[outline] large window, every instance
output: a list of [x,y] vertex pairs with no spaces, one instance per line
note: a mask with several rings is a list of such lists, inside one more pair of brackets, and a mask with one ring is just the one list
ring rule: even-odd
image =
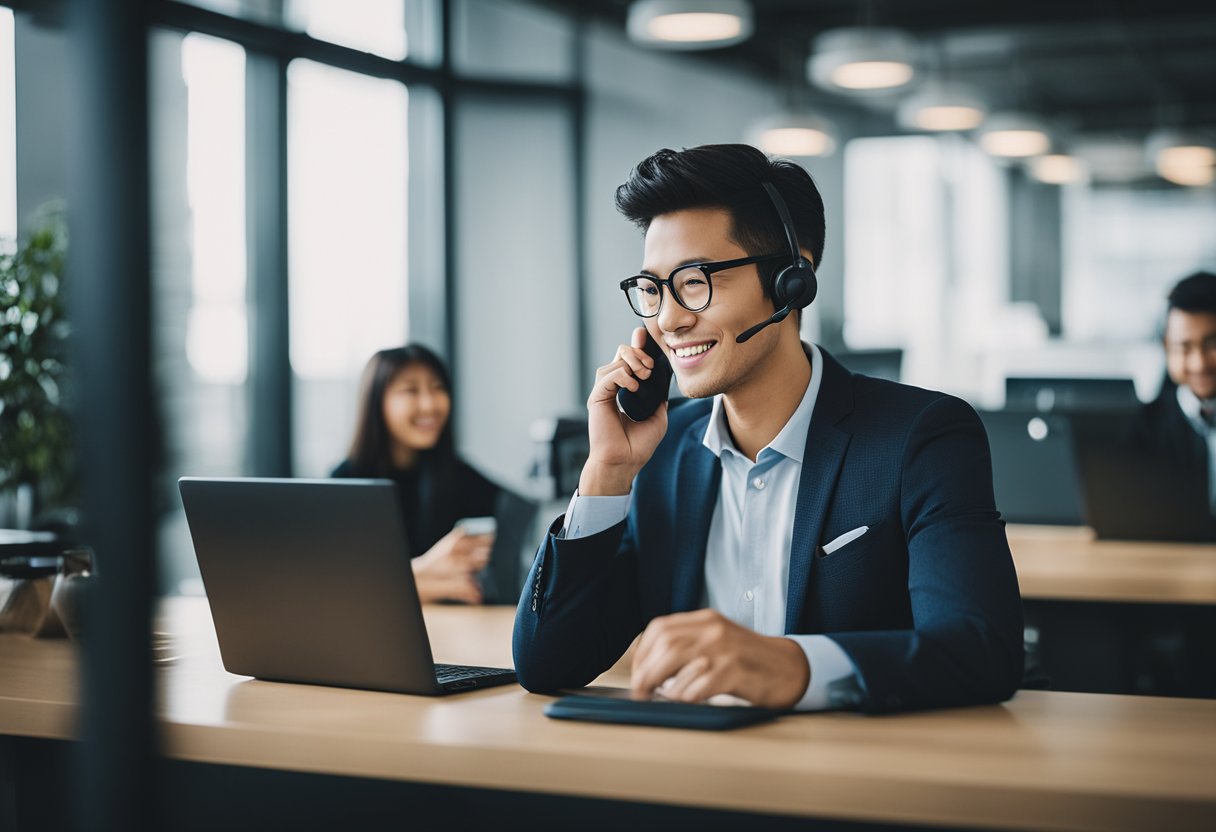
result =
[[238,45],[202,35],[156,31],[150,36],[154,326],[154,365],[168,456],[161,486],[165,510],[160,522],[161,584],[167,592],[200,592],[192,549],[176,495],[177,475],[239,475],[246,472],[248,337],[246,314],[245,157],[245,54]]
[[14,32],[13,12],[6,8],[0,8],[0,240],[15,238],[17,230],[16,179],[16,123],[15,119]]
[[295,60],[288,70],[288,142],[290,353],[295,380],[295,468],[298,476],[323,476],[342,458],[354,417],[357,380],[362,367],[375,350],[403,344],[407,336],[407,90],[399,82],[372,78],[304,60]]
[[[983,371],[983,356],[997,334],[1026,312],[1007,303],[1009,276],[1004,179],[1001,170],[978,149],[956,137],[913,136],[854,140],[845,147],[845,340],[848,348],[903,348],[902,379],[908,383],[956,392],[979,400],[990,385]],[[1045,329],[1032,325],[1031,338],[1041,338]]]

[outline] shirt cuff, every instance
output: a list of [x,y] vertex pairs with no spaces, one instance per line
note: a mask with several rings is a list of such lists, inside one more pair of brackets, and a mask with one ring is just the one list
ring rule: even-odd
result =
[[560,537],[566,539],[576,539],[591,536],[608,529],[624,520],[628,514],[631,503],[631,494],[615,496],[590,496],[580,497],[576,490],[569,503]]
[[809,711],[851,708],[861,705],[864,698],[864,692],[855,666],[842,647],[827,635],[791,635],[786,637],[798,644],[804,650],[811,672],[811,681],[801,699],[793,708],[797,711]]

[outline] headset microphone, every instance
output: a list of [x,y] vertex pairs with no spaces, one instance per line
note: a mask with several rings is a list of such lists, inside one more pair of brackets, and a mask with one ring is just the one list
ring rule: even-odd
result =
[[739,335],[736,339],[736,343],[742,343],[746,341],[763,329],[772,324],[781,322],[790,313],[791,309],[788,305],[777,312],[767,320],[749,328]]
[[736,338],[736,343],[743,343],[768,326],[783,321],[792,310],[807,307],[814,299],[817,293],[817,279],[812,264],[802,256],[797,240],[792,219],[785,202],[775,187],[770,183],[764,181],[763,186],[779,215],[790,247],[792,263],[777,274],[773,282],[772,295],[778,305],[782,305],[769,319],[746,330]]

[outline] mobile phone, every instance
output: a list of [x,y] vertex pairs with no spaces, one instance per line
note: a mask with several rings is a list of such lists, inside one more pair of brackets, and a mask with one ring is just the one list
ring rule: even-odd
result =
[[639,380],[639,389],[635,392],[620,387],[617,392],[617,399],[620,409],[632,420],[636,422],[643,421],[651,416],[661,404],[667,401],[672,377],[672,368],[661,347],[647,334],[644,350],[655,362],[649,378]]
[[456,526],[462,529],[468,535],[473,536],[492,535],[496,533],[496,518],[492,516],[464,518],[457,521]]

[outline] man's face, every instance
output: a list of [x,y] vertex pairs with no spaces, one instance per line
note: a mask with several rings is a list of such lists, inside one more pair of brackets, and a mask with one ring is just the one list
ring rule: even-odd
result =
[[1170,309],[1167,319],[1164,341],[1169,376],[1177,385],[1189,387],[1196,396],[1202,399],[1216,399],[1216,314],[1207,312],[1188,312],[1177,309]]
[[[734,343],[738,334],[773,315],[773,303],[763,295],[755,264],[713,273],[712,279],[712,299],[707,309],[694,313],[679,305],[664,287],[662,304],[658,316],[644,320],[649,334],[664,350],[671,362],[679,388],[685,396],[699,398],[730,391],[752,376],[756,368],[775,348],[785,325],[797,326],[793,315],[780,325],[767,328],[743,344]],[[643,272],[665,279],[677,267],[691,263],[713,262],[748,257],[748,253],[730,239],[731,217],[725,209],[688,209],[654,217],[646,233]]]

